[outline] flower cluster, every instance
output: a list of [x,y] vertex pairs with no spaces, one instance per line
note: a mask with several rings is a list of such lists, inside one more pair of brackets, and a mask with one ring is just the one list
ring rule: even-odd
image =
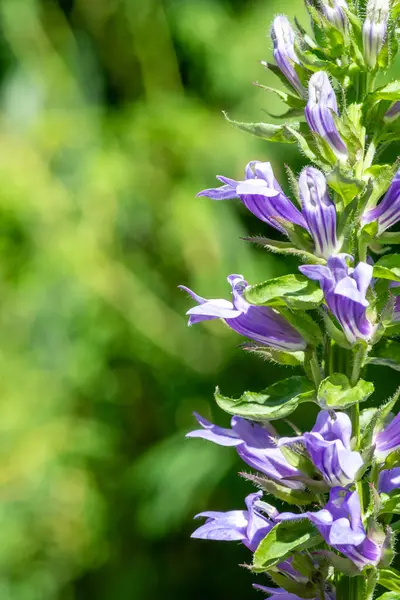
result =
[[[260,220],[271,237],[257,236],[254,240],[269,250],[302,261],[295,273],[251,285],[241,274],[228,275],[232,299],[206,299],[182,285],[196,304],[187,311],[190,325],[219,318],[248,341],[243,347],[286,366],[301,368],[305,371],[271,385],[260,392],[245,392],[238,400],[222,396],[217,388],[215,397],[218,405],[231,415],[230,427],[221,427],[196,414],[200,428],[186,435],[233,448],[251,471],[241,474],[260,489],[245,498],[246,510],[201,513],[196,517],[206,519],[191,535],[196,538],[242,542],[253,555],[252,570],[265,573],[272,581],[271,585],[254,585],[274,600],[309,598],[316,600],[372,600],[377,580],[390,591],[397,590],[400,573],[390,566],[394,556],[394,529],[399,528],[400,520],[391,527],[394,514],[400,514],[400,414],[393,413],[400,391],[379,407],[359,408],[374,392],[374,384],[363,379],[366,365],[373,364],[399,369],[400,345],[394,337],[400,330],[400,256],[389,249],[400,242],[400,234],[391,228],[400,221],[400,171],[397,164],[379,162],[381,151],[399,138],[400,81],[376,88],[376,75],[389,67],[397,49],[394,20],[400,9],[388,0],[368,0],[363,7],[345,0],[306,0],[315,36],[315,41],[296,23],[295,29],[282,14],[273,20],[271,35],[275,64],[262,63],[282,80],[288,92],[276,91],[299,121],[274,125],[266,123],[232,123],[271,142],[295,143],[310,162],[297,177],[288,169],[292,193],[288,193],[280,176],[276,177],[271,163],[254,160],[246,165],[243,180],[218,175],[221,186],[200,191],[198,196],[218,200],[237,199]],[[293,426],[295,436],[280,435],[276,421],[289,417],[303,402],[317,406],[315,425],[303,433]],[[290,505],[282,511],[265,501],[264,494]]]

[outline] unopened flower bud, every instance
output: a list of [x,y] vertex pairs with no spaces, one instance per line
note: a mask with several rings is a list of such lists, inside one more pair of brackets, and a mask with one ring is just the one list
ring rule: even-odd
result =
[[377,59],[384,43],[387,31],[387,27],[390,7],[390,0],[369,0],[366,9],[366,18],[363,27],[363,40],[364,58],[368,66],[373,69],[376,65]]
[[306,219],[308,227],[314,241],[316,255],[327,259],[332,255],[336,253],[338,244],[336,234],[336,209],[334,204],[329,198],[326,179],[322,172],[312,167],[306,167],[301,173],[299,181],[299,188],[302,205],[302,212]]
[[337,129],[332,113],[338,114],[338,107],[335,93],[327,75],[323,70],[314,74],[309,81],[309,99],[305,111],[305,116],[310,129],[324,139],[329,145],[334,153],[340,160],[346,160],[348,153],[346,145]]
[[346,0],[321,0],[322,11],[327,20],[332,24],[335,28],[344,33],[346,29],[348,23],[348,19],[344,9],[348,8]]
[[294,50],[295,35],[288,19],[284,16],[279,16],[274,19],[271,31],[271,37],[273,42],[274,48],[273,54],[277,65],[290,83],[302,97],[306,97],[307,92],[300,79],[294,65],[301,64]]
[[395,120],[400,114],[400,101],[396,101],[398,102],[394,102],[385,114],[383,119],[387,122],[391,122]]

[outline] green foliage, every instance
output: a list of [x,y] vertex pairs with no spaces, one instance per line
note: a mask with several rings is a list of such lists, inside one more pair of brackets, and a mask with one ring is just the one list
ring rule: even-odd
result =
[[266,570],[287,558],[295,549],[298,553],[302,550],[309,549],[320,544],[322,539],[313,525],[307,520],[289,521],[280,523],[273,528],[262,541],[255,552],[253,565],[256,571],[261,571]]
[[257,305],[265,305],[274,307],[287,306],[293,309],[304,310],[316,308],[322,303],[323,295],[322,289],[309,279],[300,274],[292,274],[273,279],[262,283],[250,286],[245,291],[245,296],[248,302]]
[[233,399],[222,396],[217,388],[215,395],[216,402],[222,409],[231,414],[248,418],[255,421],[272,420],[284,418],[290,415],[302,403],[315,401],[315,390],[313,385],[307,378],[299,376],[295,376],[290,378],[282,380],[270,386],[264,391],[260,393],[246,392],[238,399]]
[[322,381],[318,389],[318,401],[323,408],[330,409],[345,409],[355,404],[366,401],[374,391],[374,385],[370,382],[360,379],[355,386],[351,386],[350,382],[347,376],[341,373],[335,373]]
[[400,592],[400,572],[395,569],[391,567],[386,568],[379,570],[379,577],[378,581],[380,585],[391,591],[396,592]]

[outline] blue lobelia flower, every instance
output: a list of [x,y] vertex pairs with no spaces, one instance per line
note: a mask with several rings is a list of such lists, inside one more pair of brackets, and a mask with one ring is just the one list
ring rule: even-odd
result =
[[392,452],[400,447],[400,414],[399,412],[383,430],[374,435],[375,454],[378,458],[383,460],[385,458]]
[[299,189],[302,206],[302,212],[304,216],[315,245],[315,251],[316,255],[327,259],[332,255],[336,253],[338,248],[338,243],[336,235],[336,209],[334,204],[329,197],[328,192],[326,179],[322,172],[315,168],[311,167],[306,167],[302,172],[299,179]]
[[251,161],[245,168],[245,180],[238,181],[222,176],[216,176],[224,185],[217,188],[207,189],[200,192],[196,196],[204,196],[216,200],[222,200],[239,198],[250,212],[260,219],[281,232],[286,233],[284,228],[275,218],[281,218],[303,227],[307,228],[305,220],[301,213],[286,196],[275,177],[270,162]]
[[330,487],[345,486],[353,484],[358,472],[364,464],[360,453],[351,450],[351,443],[352,425],[349,417],[346,413],[323,410],[319,412],[315,426],[311,431],[296,438],[281,438],[278,443],[279,446],[299,442],[303,443],[316,468],[322,475],[325,481]]
[[348,153],[347,147],[340,134],[337,128],[334,120],[333,113],[338,114],[338,107],[336,97],[328,76],[324,71],[318,71],[310,78],[309,85],[309,99],[305,111],[305,116],[308,124],[311,130],[325,140],[339,160],[346,160]]
[[234,446],[242,460],[255,469],[275,481],[291,489],[304,489],[305,485],[301,481],[291,479],[301,477],[302,473],[288,462],[275,442],[276,431],[268,424],[262,426],[258,424],[236,416],[231,419],[231,429],[216,426],[195,413],[196,418],[202,428],[188,433],[186,437],[193,438],[200,438],[208,440],[223,446]]
[[378,486],[379,492],[388,494],[395,490],[400,490],[400,466],[392,469],[382,471],[379,476],[379,481]]
[[[262,491],[247,496],[245,502],[248,510],[237,510],[225,512],[208,511],[198,514],[195,518],[206,517],[206,522],[192,533],[191,537],[203,539],[225,541],[240,541],[254,553],[261,541],[273,527],[275,523],[261,512],[257,507],[257,502],[262,498]],[[275,516],[279,515],[277,510]]]
[[307,96],[307,91],[301,82],[298,73],[296,72],[295,65],[300,63],[295,51],[294,45],[295,41],[295,35],[288,19],[284,16],[278,16],[274,19],[271,31],[271,36],[274,47],[273,55],[277,65],[286,78],[296,91],[304,98]]
[[371,69],[375,68],[378,57],[386,37],[390,5],[390,0],[368,0],[366,8],[366,16],[363,27],[363,50],[364,58],[367,64]]
[[390,107],[387,111],[384,116],[384,120],[387,122],[391,122],[395,120],[400,114],[400,101],[395,101]]
[[208,300],[199,296],[185,286],[179,287],[188,292],[198,305],[188,311],[190,325],[203,321],[219,318],[223,319],[229,327],[238,333],[257,342],[282,350],[291,351],[305,350],[306,342],[302,337],[281,315],[271,308],[250,305],[243,297],[243,292],[248,284],[241,275],[229,275],[228,280],[232,287],[233,303],[223,299],[214,299]]
[[332,547],[346,556],[360,569],[368,565],[377,565],[381,557],[382,547],[367,535],[362,522],[360,501],[357,491],[352,492],[340,487],[331,488],[329,501],[322,510],[315,512],[306,512],[301,514],[283,513],[276,518],[277,521],[308,519],[315,525],[326,542]]
[[346,0],[322,0],[321,7],[322,5],[322,11],[327,20],[337,29],[343,33],[345,33],[348,23],[348,19],[344,9],[347,9],[348,7]]
[[379,204],[374,208],[364,213],[362,219],[363,225],[374,221],[378,221],[378,233],[380,234],[395,224],[400,220],[400,169],[396,174],[386,194]]
[[324,294],[325,300],[327,305],[340,324],[349,342],[354,343],[361,339],[368,341],[374,332],[374,328],[366,316],[366,310],[369,304],[366,294],[371,283],[373,270],[372,266],[363,262],[358,263],[355,269],[349,268],[345,259],[350,256],[343,254],[328,258],[327,266],[317,265],[307,265],[299,267],[300,271],[311,279],[319,281]]

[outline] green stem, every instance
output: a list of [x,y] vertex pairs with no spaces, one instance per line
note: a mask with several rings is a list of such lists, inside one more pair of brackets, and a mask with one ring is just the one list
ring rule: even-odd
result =
[[322,380],[322,377],[321,368],[316,354],[314,350],[311,358],[310,359],[310,366],[313,379],[313,380],[315,384],[317,390]]

